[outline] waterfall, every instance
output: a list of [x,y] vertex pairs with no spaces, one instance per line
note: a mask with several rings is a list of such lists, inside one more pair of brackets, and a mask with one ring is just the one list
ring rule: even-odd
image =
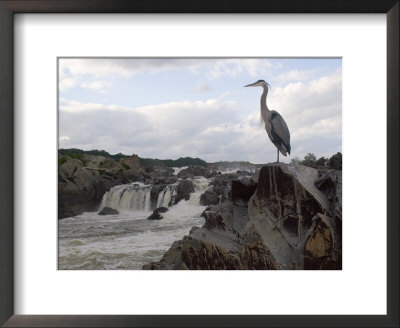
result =
[[178,173],[184,169],[187,169],[188,167],[189,166],[186,166],[182,167],[173,167],[174,170],[173,175],[177,175]]
[[[152,208],[151,193],[152,185],[146,185],[136,182],[134,183],[115,186],[104,194],[99,211],[105,207],[109,207],[121,211],[150,211],[155,208]],[[166,185],[158,194],[156,204],[153,203],[153,207],[169,207],[175,204],[175,200],[177,193],[178,183]],[[194,183],[194,192],[191,193],[188,203],[195,206],[200,206],[200,197],[203,192],[209,188],[210,179],[202,178],[195,178],[190,180]]]
[[141,185],[137,183],[132,183],[134,184],[121,185],[113,187],[110,191],[106,192],[103,197],[102,202],[100,208],[108,207],[119,210],[126,211],[151,211],[151,197],[150,193],[152,186],[146,185]]
[[178,184],[173,184],[165,186],[163,190],[159,192],[157,202],[157,208],[160,207],[167,207],[175,204],[175,197],[177,193],[177,190]]
[[194,190],[194,192],[190,194],[190,198],[188,201],[191,205],[200,206],[200,200],[201,194],[205,192],[209,187],[210,181],[210,179],[204,178],[195,178],[191,180],[194,185],[195,192]]

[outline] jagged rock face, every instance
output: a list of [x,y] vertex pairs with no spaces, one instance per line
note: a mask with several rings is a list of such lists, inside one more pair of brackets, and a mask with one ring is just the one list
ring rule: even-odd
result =
[[207,190],[201,195],[200,200],[200,204],[203,205],[215,205],[219,203],[220,201],[219,195],[215,192],[211,190]]
[[[190,234],[174,244],[159,262],[154,262],[144,266],[144,269],[309,269],[341,269],[341,171],[327,169],[323,171],[300,165],[289,165],[282,163],[265,165],[257,175],[257,187],[248,202],[248,207],[238,206],[229,201],[210,207],[204,212],[205,224],[200,228],[191,230]],[[232,193],[236,187],[234,182]]]
[[203,228],[192,229],[189,236],[185,236],[182,240],[175,242],[159,262],[153,262],[144,266],[143,269],[183,269],[222,270],[255,269],[275,269],[276,265],[275,261],[259,236],[254,230],[245,231],[248,221],[247,210],[242,207],[238,207],[231,204],[220,204],[215,207],[213,211],[207,211],[205,215],[206,222]]
[[240,177],[242,178],[236,180],[232,180],[232,189],[231,193],[232,199],[234,205],[243,206],[247,206],[247,204],[250,198],[254,193],[256,189],[257,185],[257,184],[253,182],[253,181],[246,177]]
[[[101,156],[83,155],[83,161],[66,157],[66,161],[59,166],[58,177],[58,219],[80,214],[86,211],[96,211],[105,192],[115,185],[128,183],[136,181],[143,181],[142,168],[124,168],[117,162],[112,159]],[[130,162],[133,166],[134,157],[126,159]]]
[[132,156],[125,158],[120,159],[120,164],[127,169],[138,169],[140,166],[140,160],[138,156],[134,154]]
[[191,181],[187,180],[182,180],[184,181],[180,181],[177,188],[177,194],[175,198],[175,203],[178,203],[181,199],[189,200],[190,196],[190,193],[194,192],[194,185]]
[[322,176],[333,177],[334,181],[326,178],[321,179],[319,170],[299,165],[274,164],[262,168],[259,175],[257,191],[249,202],[249,215],[256,223],[268,248],[280,264],[281,268],[296,269],[322,269],[326,268],[341,269],[341,232],[336,228],[335,219],[341,221],[341,190],[341,172],[330,170],[323,172]]

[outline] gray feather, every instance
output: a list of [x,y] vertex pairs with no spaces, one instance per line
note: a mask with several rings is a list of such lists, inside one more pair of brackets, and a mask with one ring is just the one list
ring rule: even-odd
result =
[[274,143],[278,144],[283,148],[284,152],[288,152],[290,154],[291,149],[290,144],[290,135],[289,130],[286,123],[282,117],[279,113],[273,110],[274,111],[271,111],[270,119],[271,133],[274,138]]

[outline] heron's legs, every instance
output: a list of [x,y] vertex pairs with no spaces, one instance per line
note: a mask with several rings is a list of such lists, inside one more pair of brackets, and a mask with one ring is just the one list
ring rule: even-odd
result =
[[277,149],[277,163],[279,163],[279,149]]

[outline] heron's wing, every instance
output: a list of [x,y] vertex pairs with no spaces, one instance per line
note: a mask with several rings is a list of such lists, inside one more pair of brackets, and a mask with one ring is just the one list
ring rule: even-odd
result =
[[270,117],[270,121],[271,131],[274,136],[274,137],[278,139],[277,141],[281,143],[285,146],[287,152],[290,154],[291,147],[290,146],[290,133],[286,123],[282,117],[278,112],[274,111],[273,110]]

